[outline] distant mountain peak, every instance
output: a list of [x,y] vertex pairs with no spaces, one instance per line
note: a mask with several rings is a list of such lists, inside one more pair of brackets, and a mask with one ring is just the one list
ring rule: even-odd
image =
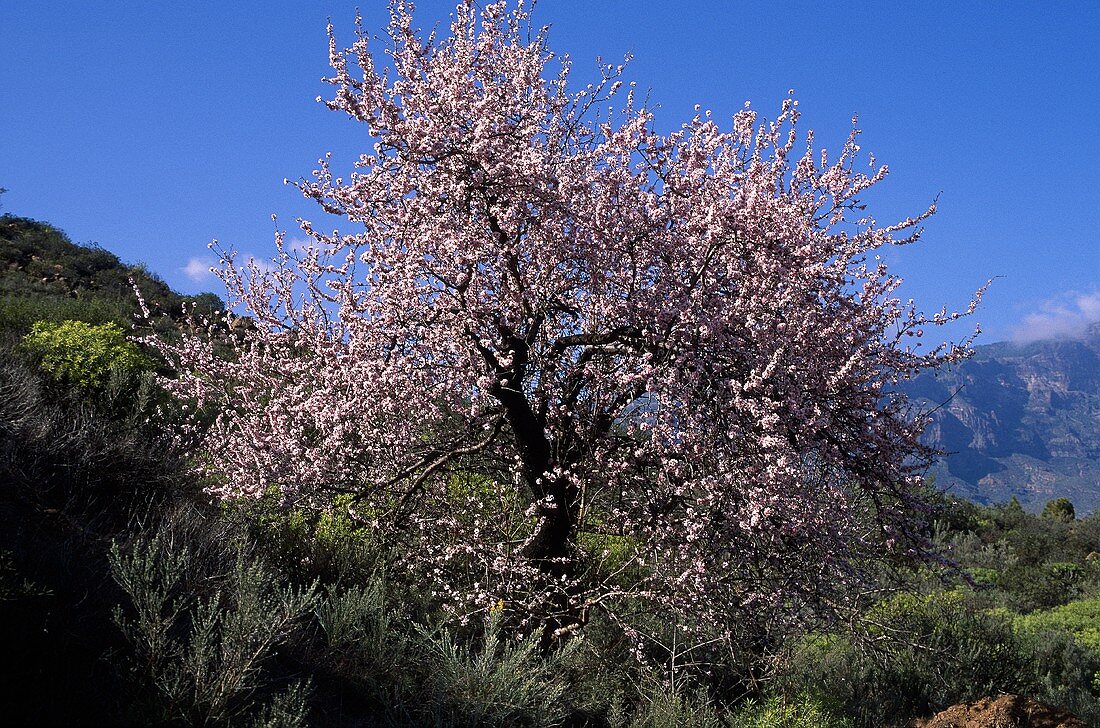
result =
[[1046,340],[1020,344],[1006,342],[977,347],[973,358],[948,370],[921,375],[905,388],[917,409],[932,413],[925,440],[948,453],[932,470],[939,485],[982,503],[1002,502],[1015,497],[1030,510],[1037,511],[1050,499],[1067,496],[1081,512],[1100,507],[1100,322],[1089,326],[1084,337]]

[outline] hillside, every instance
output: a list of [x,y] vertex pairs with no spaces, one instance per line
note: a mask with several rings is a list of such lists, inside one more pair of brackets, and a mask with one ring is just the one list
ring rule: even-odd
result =
[[79,245],[72,242],[64,232],[45,222],[5,214],[0,217],[0,328],[26,331],[35,320],[51,320],[78,319],[98,324],[113,321],[128,329],[139,309],[130,280],[139,286],[151,309],[174,320],[182,315],[185,303],[194,303],[206,309],[221,309],[222,303],[216,295],[207,293],[196,296],[185,296],[172,291],[166,283],[142,266],[125,264],[115,255],[100,247]]
[[941,403],[926,434],[928,441],[951,454],[933,469],[937,482],[961,496],[983,503],[1003,502],[1015,496],[1028,510],[1039,510],[1050,498],[1068,497],[1081,512],[1100,508],[1100,324],[1094,324],[1082,340],[1050,340],[1021,345],[1001,343],[978,347],[972,359],[950,371],[919,377],[907,390],[925,410]]

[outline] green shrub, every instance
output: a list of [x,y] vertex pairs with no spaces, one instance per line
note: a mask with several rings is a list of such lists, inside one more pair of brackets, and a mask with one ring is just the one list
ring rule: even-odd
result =
[[1067,498],[1061,497],[1047,502],[1041,514],[1043,518],[1049,518],[1066,523],[1074,522],[1075,518],[1075,509],[1071,501]]
[[450,630],[419,630],[426,649],[432,723],[453,726],[549,726],[563,724],[569,712],[565,699],[569,686],[564,677],[564,665],[576,648],[575,643],[549,654],[543,654],[540,648],[540,636],[537,632],[526,639],[518,640],[505,636],[499,610],[494,610],[486,622],[483,640],[461,643]]
[[348,511],[355,506],[353,497],[345,494],[335,495],[327,505],[316,504],[312,507],[285,507],[274,493],[258,499],[226,502],[223,506],[225,516],[246,525],[269,559],[287,573],[292,573],[301,580],[319,579],[322,583],[363,583],[384,571],[388,561],[386,544],[382,543],[379,529],[369,527]]
[[404,614],[399,613],[400,600],[389,594],[384,581],[374,577],[361,586],[357,585],[341,590],[332,590],[317,610],[318,620],[326,638],[332,662],[345,679],[358,686],[360,692],[378,706],[380,713],[406,714],[408,704],[421,704],[417,674],[428,661],[424,656],[422,644]]
[[1014,621],[1015,628],[1022,634],[1035,634],[1046,631],[1057,631],[1071,635],[1080,643],[1100,656],[1100,597],[1074,602],[1047,610],[1016,617]]
[[141,503],[147,505],[185,482],[179,451],[158,427],[146,420],[147,405],[138,396],[117,400],[118,409],[90,406],[84,398],[59,396],[28,362],[11,348],[0,345],[0,481],[46,508],[64,508],[68,519],[77,518],[79,509],[88,508],[97,520],[104,519],[121,527],[135,515],[126,509]]
[[41,321],[34,324],[30,333],[23,338],[23,348],[38,359],[40,368],[54,380],[90,393],[105,393],[112,384],[127,389],[136,384],[142,373],[151,370],[150,362],[133,343],[127,340],[121,327],[113,323],[93,325],[80,321],[67,320],[59,323]]
[[1100,654],[1080,642],[1071,633],[1054,629],[1043,629],[1021,633],[1020,639],[1032,663],[1037,682],[1034,697],[1044,702],[1063,708],[1077,715],[1091,725],[1100,725],[1100,702],[1096,699],[1100,691]]
[[24,577],[16,567],[10,551],[6,550],[0,550],[0,604],[8,602],[49,595],[50,591],[36,584],[31,580]]
[[1047,610],[1014,617],[1014,626],[1033,658],[1044,700],[1072,711],[1087,720],[1100,724],[1100,597],[1070,603]]
[[731,728],[852,728],[852,721],[832,713],[818,700],[808,695],[801,695],[792,700],[786,700],[779,696],[774,696],[761,703],[750,703],[740,709],[730,720]]
[[133,313],[122,301],[100,297],[92,297],[80,299],[46,294],[6,293],[0,292],[0,330],[9,330],[22,335],[28,333],[36,322],[43,321],[58,323],[68,320],[86,321],[91,324],[124,323],[132,317]]
[[702,690],[691,692],[670,689],[666,686],[661,685],[646,693],[627,725],[631,728],[663,728],[667,726],[689,726],[693,728],[723,728],[728,725],[724,711]]
[[998,575],[997,586],[1006,593],[1006,603],[1017,612],[1028,612],[1038,609],[1047,609],[1064,604],[1081,596],[1086,586],[1092,570],[1084,565],[1071,562],[1054,561],[1031,565],[1024,562],[1014,563]]
[[356,585],[344,590],[331,593],[318,609],[318,618],[330,646],[337,648],[347,645],[359,646],[366,643],[371,651],[377,651],[379,639],[384,639],[391,631],[390,611],[387,607],[384,584],[379,580],[373,580],[362,586]]
[[268,703],[262,706],[259,712],[250,722],[251,728],[294,728],[308,725],[309,703],[311,693],[308,681],[299,681],[291,684],[287,689],[276,693]]
[[[304,684],[292,684],[282,694],[275,692],[266,707],[255,699],[257,690],[269,686],[263,675],[264,664],[271,660],[276,647],[288,640],[317,602],[316,589],[281,586],[276,576],[239,546],[227,574],[221,576],[198,573],[190,546],[161,533],[151,538],[140,539],[125,551],[116,544],[109,550],[113,577],[127,595],[131,604],[116,609],[115,621],[135,650],[134,670],[139,682],[152,689],[155,696],[150,707],[156,720],[182,720],[192,725],[228,722],[251,714],[260,725],[300,725],[305,718],[307,689]],[[296,717],[297,723],[285,722]]]
[[926,595],[901,594],[874,607],[866,616],[865,632],[854,637],[819,636],[806,639],[794,655],[785,683],[787,694],[811,693],[831,709],[859,719],[864,725],[897,725],[911,718],[928,715],[953,704],[1003,692],[1026,693],[1035,685],[1034,668],[1005,618],[978,610],[970,597],[962,591]]

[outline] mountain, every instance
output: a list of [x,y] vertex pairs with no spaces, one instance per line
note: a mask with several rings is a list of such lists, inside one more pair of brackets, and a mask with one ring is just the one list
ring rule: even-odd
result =
[[1015,496],[1027,510],[1038,511],[1051,498],[1068,497],[1080,513],[1100,507],[1100,324],[1093,324],[1081,340],[1050,340],[1023,344],[1001,343],[978,347],[971,359],[949,370],[917,377],[905,388],[914,403],[926,413],[934,408],[925,441],[949,453],[931,470],[938,484],[963,497],[983,503],[1003,502]]

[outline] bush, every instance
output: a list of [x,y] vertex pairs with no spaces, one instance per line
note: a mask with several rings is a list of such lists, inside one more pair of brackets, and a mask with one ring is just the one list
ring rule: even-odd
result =
[[[34,501],[44,508],[64,508],[68,519],[78,518],[77,510],[86,509],[85,517],[124,525],[133,515],[128,509],[139,504],[147,505],[185,482],[179,457],[181,453],[158,429],[145,422],[144,406],[133,398],[121,398],[116,404],[133,412],[107,412],[104,408],[92,406],[82,397],[58,396],[15,350],[0,343],[0,479],[7,479],[10,495]],[[82,527],[94,530],[99,527],[82,520]]]
[[731,728],[849,728],[853,725],[852,721],[836,715],[828,710],[820,701],[808,695],[801,695],[790,701],[776,695],[761,703],[750,703],[737,712],[730,721]]
[[627,724],[630,728],[663,728],[667,726],[691,726],[695,728],[722,728],[728,724],[724,713],[704,691],[688,692],[681,690],[672,690],[662,685],[644,696],[633,717]]
[[1072,523],[1075,519],[1075,509],[1071,501],[1067,498],[1061,497],[1047,502],[1041,514],[1043,518],[1049,518],[1066,523]]
[[0,298],[0,329],[12,331],[22,335],[29,333],[34,324],[40,321],[59,323],[68,320],[80,320],[93,324],[124,323],[132,319],[133,313],[123,301],[101,297],[92,297],[80,299],[48,294],[4,293]]
[[276,493],[253,500],[242,499],[224,503],[224,515],[249,529],[251,536],[260,546],[269,560],[283,571],[305,581],[316,579],[328,584],[349,583],[367,583],[386,569],[392,557],[391,546],[384,543],[379,529],[369,527],[353,514],[354,502],[350,495],[336,495],[326,502],[319,500],[308,507],[289,507],[281,503]]
[[371,578],[362,586],[357,585],[341,590],[333,589],[318,608],[317,615],[328,646],[327,658],[333,672],[348,682],[361,700],[365,699],[378,714],[373,722],[384,722],[381,718],[407,718],[415,705],[423,707],[420,675],[424,665],[431,661],[424,659],[423,647],[408,619],[400,610],[409,606],[388,592],[387,585],[381,578]]
[[135,650],[134,672],[140,682],[155,693],[150,706],[157,720],[178,720],[197,725],[224,723],[251,713],[259,724],[294,725],[284,721],[295,718],[300,725],[305,718],[307,689],[304,684],[292,684],[282,692],[275,691],[267,707],[254,700],[255,691],[269,686],[263,676],[263,667],[272,657],[276,647],[288,640],[317,602],[316,589],[281,586],[278,579],[240,545],[226,575],[197,574],[191,548],[161,532],[151,538],[139,539],[125,551],[116,544],[110,550],[111,573],[130,599],[129,607],[116,609],[115,621]]
[[931,714],[954,704],[1001,692],[1026,693],[1035,686],[1034,669],[1006,619],[979,611],[968,595],[957,591],[921,596],[903,593],[876,606],[866,615],[866,631],[852,638],[833,636],[808,638],[796,652],[784,684],[789,695],[807,691],[832,708],[873,726],[900,724],[912,718]]
[[570,713],[565,700],[569,685],[564,678],[564,664],[576,649],[577,642],[545,655],[540,651],[540,634],[536,633],[522,640],[505,637],[500,610],[492,610],[486,622],[484,636],[480,643],[461,644],[448,630],[419,631],[427,649],[433,723],[452,726],[538,726],[561,725]]
[[1069,632],[1056,629],[1035,629],[1034,624],[1021,634],[1020,639],[1032,663],[1037,680],[1037,688],[1033,696],[1042,701],[1070,711],[1092,725],[1100,725],[1100,703],[1097,699],[1100,687],[1100,653],[1079,641]]
[[1012,564],[998,575],[996,584],[1005,594],[1005,601],[1014,611],[1027,612],[1038,609],[1047,609],[1065,604],[1082,595],[1088,584],[1091,570],[1084,565],[1071,562],[1054,561],[1032,565],[1022,562]]
[[1100,597],[1074,602],[1045,611],[1033,613],[1015,618],[1014,625],[1020,633],[1027,635],[1053,631],[1062,632],[1070,635],[1088,649],[1100,656]]
[[67,320],[60,323],[40,321],[33,325],[30,333],[23,338],[23,348],[37,358],[41,369],[54,380],[80,389],[91,394],[104,394],[113,385],[120,389],[134,389],[142,373],[152,369],[149,361],[132,342],[128,342],[121,327],[113,323],[93,325],[80,321]]

